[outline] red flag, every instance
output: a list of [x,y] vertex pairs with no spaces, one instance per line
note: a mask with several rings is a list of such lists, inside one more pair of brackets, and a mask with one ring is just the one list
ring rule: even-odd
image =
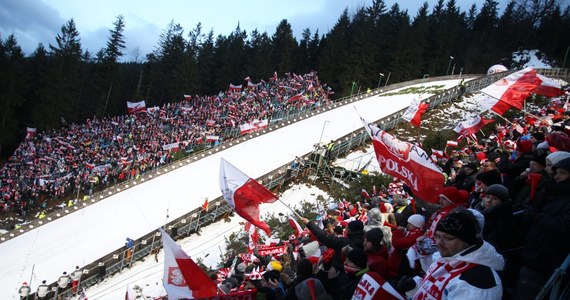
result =
[[429,103],[424,103],[420,102],[417,98],[412,101],[412,102],[404,114],[402,115],[402,119],[403,119],[409,122],[413,125],[417,127],[419,127],[421,122],[421,116],[426,112],[429,107]]
[[508,109],[512,107],[512,106],[507,103],[486,95],[481,94],[480,96],[479,94],[479,98],[477,101],[480,107],[481,107],[481,111],[490,110],[500,115],[503,115]]
[[269,226],[259,218],[259,203],[273,203],[279,198],[254,179],[250,178],[228,162],[222,158],[220,169],[220,187],[223,194],[224,198],[228,203],[236,212],[240,216],[265,232],[269,237],[271,234]]
[[363,188],[362,187],[361,196],[364,197],[365,199],[369,199],[371,198],[368,192]]
[[236,85],[230,84],[229,89],[231,91],[241,91],[242,87],[241,83],[240,85]]
[[446,144],[446,147],[456,147],[458,146],[458,142],[456,141],[448,140]]
[[454,128],[454,131],[461,134],[475,134],[482,128],[487,124],[494,122],[494,120],[490,119],[486,119],[482,118],[478,115],[476,115],[476,116],[460,123]]
[[303,229],[297,221],[290,216],[288,218],[290,227],[293,229],[296,237],[300,237],[300,235],[303,231]]
[[145,100],[141,100],[143,101],[135,102],[127,102],[128,113],[130,114],[134,114],[139,113],[146,112],[146,107]]
[[250,222],[246,222],[245,227],[245,231],[248,232],[249,236],[248,249],[248,253],[253,253],[254,249],[256,249],[258,244],[259,244],[259,235],[256,227],[251,224]]
[[564,94],[564,92],[561,87],[560,83],[556,81],[551,78],[538,74],[537,73],[537,77],[542,81],[540,85],[533,90],[532,93],[546,96],[547,97],[555,97],[560,96]]
[[210,278],[175,242],[164,230],[159,229],[162,235],[162,241],[165,257],[164,266],[163,285],[167,292],[169,298],[176,299],[213,297],[217,295],[217,289],[216,285]]
[[379,275],[374,272],[366,272],[361,278],[355,290],[352,299],[371,300],[380,299],[393,300],[404,300],[405,298],[400,295],[390,284]]
[[536,70],[529,68],[525,68],[506,77],[481,90],[481,92],[518,109],[522,110],[524,101],[530,94],[530,93],[540,85],[542,81],[537,75]]
[[209,207],[209,203],[208,198],[206,198],[202,206],[202,210],[207,212]]
[[382,171],[387,174],[401,179],[405,184],[409,186],[414,195],[426,201],[434,203],[438,201],[440,192],[444,184],[444,176],[438,168],[430,159],[423,149],[409,143],[401,141],[360,117],[368,133],[371,137],[378,162]]
[[190,95],[184,94],[183,97],[184,95],[184,99],[188,101],[192,99],[192,96]]
[[135,292],[130,285],[127,284],[127,290],[125,296],[125,300],[136,300],[136,294]]
[[36,134],[37,130],[37,128],[33,128],[27,127],[25,139],[29,139],[33,138]]

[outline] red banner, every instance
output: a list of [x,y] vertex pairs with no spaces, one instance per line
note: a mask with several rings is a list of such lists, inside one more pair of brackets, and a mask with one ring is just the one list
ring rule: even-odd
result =
[[270,256],[277,255],[286,254],[287,252],[287,245],[277,246],[269,246],[259,245],[258,248],[258,252],[260,256],[261,256],[272,255]]
[[201,298],[195,298],[193,299],[212,300],[255,300],[257,291],[255,289],[251,289],[253,290],[250,290],[235,292],[225,295],[219,295],[215,297]]

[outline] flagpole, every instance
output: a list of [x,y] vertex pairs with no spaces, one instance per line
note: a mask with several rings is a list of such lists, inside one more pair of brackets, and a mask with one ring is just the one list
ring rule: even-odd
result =
[[508,123],[512,125],[513,123],[507,119],[505,118],[501,115],[493,111],[492,111],[495,115],[501,118]]
[[299,219],[303,217],[300,215],[295,211],[288,205],[281,200],[282,199],[276,199],[279,201],[286,207],[292,211]]

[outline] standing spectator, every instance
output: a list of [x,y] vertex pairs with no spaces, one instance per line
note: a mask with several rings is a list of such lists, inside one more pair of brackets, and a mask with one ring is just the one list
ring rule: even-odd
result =
[[405,275],[411,276],[414,275],[414,270],[409,266],[411,265],[406,255],[407,250],[415,244],[417,239],[424,234],[425,218],[419,214],[415,214],[408,217],[406,228],[399,226],[398,229],[394,230],[392,237],[392,249],[389,255],[388,262],[389,274],[388,278],[398,278]]
[[20,296],[20,299],[28,299],[31,292],[31,290],[27,283],[28,282],[23,282],[22,286],[19,288],[18,292]]
[[570,242],[567,237],[570,236],[570,194],[570,158],[565,158],[552,167],[555,172],[554,178],[555,182],[547,187],[545,197],[543,201],[536,203],[536,207],[529,208],[523,212],[523,220],[529,227],[522,253],[522,266],[519,272],[519,276],[515,290],[515,299],[532,299],[537,295],[557,267],[559,267],[570,252]]
[[503,257],[489,244],[478,238],[478,226],[475,219],[468,210],[449,214],[438,223],[435,235],[438,249],[441,257],[434,261],[419,284],[419,288],[413,299],[473,299],[500,300],[503,292],[501,282],[497,272],[503,269],[505,263]]
[[388,276],[388,251],[386,247],[383,243],[383,239],[384,235],[382,230],[379,228],[373,228],[365,233],[364,246],[364,251],[366,252],[368,259],[367,264],[370,270],[370,271],[377,272],[381,277],[386,279]]
[[126,249],[125,252],[124,261],[126,265],[130,265],[132,253],[135,246],[134,244],[134,240],[130,239],[128,236],[126,239],[125,245]]
[[529,140],[519,140],[516,144],[516,157],[512,160],[510,159],[511,153],[505,146],[501,154],[499,163],[498,167],[499,171],[503,174],[503,184],[509,189],[513,180],[528,168],[533,155],[532,153],[533,149],[533,143]]
[[72,287],[72,292],[75,294],[77,292],[78,286],[80,282],[83,271],[78,267],[80,266],[76,266],[75,270],[71,273]]
[[69,284],[71,280],[70,276],[64,271],[62,275],[58,278],[57,282],[58,286],[58,294],[62,292],[66,289]]
[[49,292],[49,287],[46,283],[46,280],[43,280],[41,284],[38,287],[36,293],[38,300],[43,300],[47,299],[47,296]]

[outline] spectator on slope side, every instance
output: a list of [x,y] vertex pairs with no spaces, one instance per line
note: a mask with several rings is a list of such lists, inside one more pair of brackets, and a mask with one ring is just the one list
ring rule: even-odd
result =
[[125,265],[130,266],[131,261],[131,257],[135,246],[134,241],[128,237],[126,239],[125,246],[126,250],[125,248],[124,259]]
[[497,272],[502,270],[505,263],[503,258],[491,245],[477,237],[478,227],[476,220],[470,212],[465,211],[449,214],[438,223],[435,235],[439,252],[441,257],[433,262],[422,279],[416,277],[417,291],[412,299],[466,299],[501,299],[503,292],[501,282]]
[[77,292],[78,286],[80,282],[83,271],[78,267],[80,266],[76,266],[75,270],[72,272],[70,276],[72,281],[72,292],[75,294]]
[[503,174],[503,185],[509,188],[513,180],[523,172],[529,167],[532,156],[532,142],[528,140],[518,140],[516,144],[516,157],[512,161],[510,158],[511,152],[505,148],[501,154],[499,163],[498,167],[499,171]]
[[546,161],[546,154],[544,153],[539,154],[533,151],[533,155],[530,160],[529,168],[523,172],[513,180],[509,189],[510,196],[513,201],[513,206],[515,210],[519,210],[526,206],[533,205],[538,194],[544,192],[545,185],[551,180],[545,169]]
[[58,286],[58,294],[62,293],[67,287],[71,281],[71,279],[69,275],[64,271],[62,275],[58,278],[57,282]]
[[46,300],[49,292],[50,291],[49,287],[46,283],[46,280],[43,280],[41,284],[38,287],[36,293],[38,300]]
[[521,216],[523,224],[529,227],[526,235],[525,244],[522,253],[522,265],[515,290],[515,299],[533,299],[551,276],[554,270],[559,267],[570,252],[570,240],[564,237],[570,236],[570,191],[570,158],[565,158],[553,166],[555,183],[548,186],[545,190],[544,200],[536,203],[536,207],[527,208]]
[[23,282],[21,287],[18,289],[18,293],[20,297],[20,299],[28,299],[31,293],[31,289],[28,285],[27,282]]

